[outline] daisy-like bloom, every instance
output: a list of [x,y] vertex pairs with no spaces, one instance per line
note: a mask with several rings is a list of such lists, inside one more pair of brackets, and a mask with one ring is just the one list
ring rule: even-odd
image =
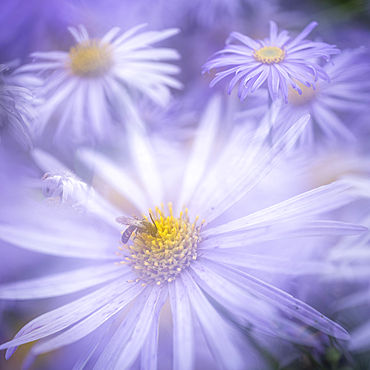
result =
[[312,122],[302,135],[301,140],[309,143],[313,143],[318,134],[323,134],[326,140],[334,141],[338,139],[351,140],[355,139],[353,134],[350,129],[352,121],[357,119],[359,115],[369,111],[370,91],[370,82],[362,77],[370,73],[370,65],[360,60],[365,51],[362,48],[354,50],[346,50],[341,54],[333,58],[333,62],[324,66],[324,70],[330,75],[331,81],[321,81],[317,83],[316,90],[299,83],[302,93],[300,94],[289,86],[288,91],[288,103],[282,107],[281,116],[285,118],[278,120],[277,125],[280,125],[280,129],[283,133],[293,122],[304,114],[310,114],[312,118]]
[[[59,215],[50,216],[50,208],[36,204],[31,212],[13,211],[18,215],[0,226],[0,239],[21,247],[62,257],[70,257],[96,261],[90,266],[57,274],[0,286],[0,297],[4,299],[35,299],[60,296],[80,292],[80,296],[63,306],[37,317],[20,330],[14,339],[1,345],[0,349],[7,349],[6,358],[10,357],[19,345],[41,339],[32,349],[32,355],[38,355],[72,343],[94,332],[90,345],[85,348],[75,368],[82,368],[96,354],[94,369],[127,369],[139,362],[142,369],[156,369],[158,360],[158,324],[162,307],[169,298],[173,323],[173,369],[195,369],[196,342],[200,329],[215,361],[209,368],[243,369],[256,367],[251,356],[255,352],[236,324],[241,326],[258,342],[262,336],[279,337],[307,345],[315,345],[315,339],[302,323],[340,339],[348,339],[348,333],[341,327],[308,305],[256,276],[256,272],[290,275],[314,274],[331,268],[315,261],[294,261],[294,268],[289,258],[250,253],[249,247],[283,239],[329,235],[349,235],[365,232],[365,227],[314,217],[319,213],[325,213],[352,202],[355,197],[346,191],[352,188],[351,182],[337,182],[299,195],[270,207],[229,222],[221,222],[225,212],[254,188],[288,152],[307,123],[309,117],[303,117],[268,151],[265,144],[269,129],[269,114],[253,136],[249,130],[231,130],[229,140],[219,156],[213,156],[214,151],[220,153],[218,131],[224,122],[220,113],[221,101],[216,98],[210,102],[197,130],[181,183],[164,184],[150,139],[134,130],[128,131],[128,141],[132,143],[130,160],[137,170],[136,176],[103,155],[88,149],[78,151],[82,162],[94,170],[94,181],[97,189],[102,182],[111,190],[103,197],[96,195],[94,212],[73,220]],[[53,166],[50,157],[43,152],[37,151],[32,155],[44,171]],[[109,341],[102,341],[108,329]],[[135,219],[129,210],[135,210]]]
[[[335,46],[322,42],[316,42],[305,40],[309,33],[317,26],[317,22],[312,22],[298,35],[292,40],[288,35],[288,31],[284,30],[278,33],[276,22],[270,21],[270,36],[262,40],[255,40],[237,32],[232,32],[226,42],[225,49],[215,53],[212,57],[203,67],[203,73],[208,72],[213,69],[225,69],[217,74],[209,86],[213,87],[219,81],[228,76],[233,76],[228,86],[228,94],[230,94],[235,85],[239,82],[238,95],[242,102],[249,93],[253,93],[266,81],[271,98],[275,101],[281,95],[287,103],[289,85],[301,95],[302,91],[300,84],[316,89],[316,83],[319,79],[330,82],[329,77],[325,70],[313,60],[320,57],[329,62],[331,54],[336,54],[340,52]],[[238,41],[242,44],[231,44],[234,40]]]
[[171,29],[138,33],[145,25],[140,25],[130,29],[118,37],[119,27],[113,28],[100,39],[90,38],[85,28],[81,26],[77,29],[69,28],[77,43],[68,51],[36,52],[30,55],[38,61],[18,68],[16,73],[30,73],[39,72],[45,79],[41,87],[35,91],[36,96],[45,101],[38,116],[40,134],[49,122],[56,119],[57,125],[55,135],[56,139],[62,136],[77,143],[102,141],[110,136],[114,120],[124,120],[135,105],[135,98],[146,96],[157,104],[165,106],[171,97],[170,88],[180,89],[183,85],[170,75],[179,73],[179,67],[161,61],[178,59],[179,55],[176,50],[165,48],[152,48],[152,44],[159,42],[178,33],[179,29]]
[[32,95],[28,89],[22,87],[9,85],[3,79],[3,71],[8,69],[7,65],[0,64],[0,142],[4,132],[9,132],[12,137],[25,149],[32,148],[33,144],[32,142],[31,129],[32,116],[29,111]]

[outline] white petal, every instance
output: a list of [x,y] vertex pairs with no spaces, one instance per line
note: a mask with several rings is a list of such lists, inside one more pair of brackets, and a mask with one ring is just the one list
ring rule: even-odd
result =
[[216,135],[220,124],[221,112],[221,98],[219,95],[215,95],[209,102],[203,114],[198,127],[194,135],[194,140],[185,171],[182,183],[181,191],[178,199],[176,213],[179,213],[183,204],[188,205],[191,197],[204,174],[208,164]]
[[63,61],[67,58],[68,54],[67,52],[61,51],[50,51],[48,52],[34,52],[30,54],[31,59],[32,58],[41,59],[46,59],[59,61]]
[[203,253],[202,258],[206,258],[216,262],[226,263],[235,266],[262,271],[267,271],[273,273],[278,273],[286,275],[295,275],[328,274],[335,271],[335,267],[331,264],[323,262],[307,261],[293,261],[290,259],[261,255],[242,253],[229,252],[226,250],[210,250]]
[[27,223],[23,223],[8,225],[0,224],[0,239],[23,248],[47,254],[69,257],[74,257],[88,259],[116,259],[114,252],[114,246],[118,244],[119,234],[116,240],[113,235],[108,234],[102,235],[98,230],[88,227],[83,231],[81,231],[82,223],[78,227],[70,228],[66,225],[52,223],[59,221],[54,219],[44,219],[42,223],[37,223],[37,219],[33,225],[29,219]]
[[112,261],[109,264],[93,266],[63,273],[47,276],[40,278],[27,280],[9,284],[0,285],[0,298],[5,299],[34,299],[52,297],[68,294],[82,290],[116,278],[124,280],[129,278],[132,272],[120,266],[116,266]]
[[121,283],[126,285],[124,294],[121,294],[104,306],[90,315],[85,319],[81,321],[71,328],[65,331],[57,336],[36,345],[32,348],[32,352],[38,355],[56,349],[74,342],[86,336],[96,329],[111,317],[124,309],[128,303],[129,303],[144,289],[138,284],[125,283],[125,279],[121,279]]
[[[251,165],[256,162],[256,157],[260,152],[263,145],[270,130],[271,122],[275,120],[279,107],[273,106],[262,120],[257,130],[251,130],[250,125],[237,126],[230,132],[230,137],[220,153],[216,158],[213,165],[207,172],[206,176],[199,185],[189,207],[193,210],[195,214],[202,214],[206,208],[214,208],[215,203],[223,199],[225,192],[227,193],[229,187],[233,184],[236,179],[243,178],[250,170]],[[235,155],[236,150],[239,154]],[[241,151],[242,157],[239,156]]]
[[48,69],[56,69],[64,65],[63,64],[62,62],[45,62],[41,63],[35,62],[37,63],[30,64],[26,64],[22,66],[21,66],[15,70],[14,74],[23,73],[28,73],[32,72],[33,73],[37,71],[40,71]]
[[218,200],[202,214],[202,218],[205,218],[208,223],[215,219],[239,200],[256,186],[276,165],[286,154],[291,148],[305,127],[309,120],[310,116],[306,115],[296,122],[292,127],[270,150],[251,170],[236,179],[227,179],[229,180],[227,189],[222,189],[227,192]]
[[118,359],[122,351],[130,337],[140,317],[141,312],[143,309],[148,299],[148,297],[154,288],[150,287],[146,287],[142,293],[138,297],[133,306],[123,321],[118,328],[106,347],[104,349],[94,367],[94,370],[115,370]]
[[[202,217],[210,222],[225,211],[250,191],[264,178],[285,155],[294,144],[306,125],[309,119],[309,115],[306,115],[296,122],[292,127],[263,157],[258,163],[252,165],[259,150],[261,144],[257,142],[257,147],[252,146],[250,153],[247,151],[249,158],[245,162],[239,158],[238,162],[232,172],[229,176],[223,176],[223,181],[218,180],[211,194],[210,198],[205,205],[202,206]],[[226,162],[225,167],[230,166]],[[209,188],[206,194],[210,194]]]
[[85,148],[79,150],[78,154],[82,161],[96,173],[100,177],[106,181],[140,211],[148,209],[149,205],[146,201],[146,197],[137,184],[133,181],[130,173],[126,172],[123,168],[119,168],[112,164],[112,162],[107,159],[102,155],[90,149]]
[[[271,321],[268,317],[275,317],[272,308],[264,302],[253,297],[249,292],[242,289],[238,286],[222,277],[205,266],[202,262],[204,258],[203,257],[198,261],[192,262],[190,272],[196,283],[211,296],[228,310],[238,317],[253,323],[253,325],[257,325],[260,330],[265,329],[265,332],[272,334]],[[244,302],[249,302],[247,307]]]
[[[125,69],[121,71],[121,75],[133,78],[145,78],[149,76],[152,76],[151,82],[161,82],[167,84],[172,87],[179,88],[181,84],[177,80],[168,79],[167,74],[179,74],[181,71],[180,67],[172,64],[162,62],[152,61],[124,60],[123,63],[125,63]],[[173,86],[171,81],[175,81],[178,83]]]
[[173,370],[190,370],[194,369],[195,357],[194,336],[193,327],[190,304],[188,297],[181,279],[176,279],[173,283],[169,284],[169,291],[173,321]]
[[108,329],[111,324],[109,319],[108,321],[98,328],[94,333],[93,337],[88,344],[84,346],[83,350],[78,359],[74,365],[72,370],[84,370],[87,363],[98,347],[103,340]]
[[152,48],[154,49],[149,49],[137,50],[127,55],[127,52],[123,53],[122,57],[127,58],[131,60],[151,60],[155,61],[166,60],[175,60],[180,59],[180,55],[176,50],[167,48]]
[[83,87],[77,86],[75,91],[75,95],[74,99],[66,99],[66,101],[59,119],[58,125],[54,135],[54,143],[58,143],[62,142],[65,137],[63,133],[65,131],[71,131],[70,128],[72,125],[72,132],[76,127],[72,117],[75,117],[76,111],[74,109],[77,99],[75,98],[78,94],[78,91]]
[[[304,193],[265,209],[213,229],[202,231],[203,236],[212,235],[218,233],[223,233],[248,227],[260,223],[266,224],[271,221],[276,222],[276,220],[280,221],[305,216],[309,216],[316,213],[327,212],[348,203],[348,202],[353,201],[353,197],[340,194],[349,189],[353,186],[350,182],[341,180],[332,183]],[[334,198],[337,195],[341,196]]]
[[310,306],[279,289],[252,276],[234,268],[209,261],[202,260],[202,263],[206,263],[207,266],[234,283],[251,292],[251,293],[282,310],[282,311],[327,334],[335,337],[339,339],[349,340],[349,333],[340,326],[323,315]]
[[43,127],[47,123],[53,114],[63,103],[67,99],[74,99],[73,94],[74,96],[73,92],[78,85],[77,81],[74,79],[66,80],[63,84],[59,86],[58,90],[54,92],[52,96],[45,101],[40,111],[40,120]]
[[120,30],[120,28],[118,27],[114,27],[103,36],[100,41],[102,43],[110,43],[111,41],[116,35]]
[[65,170],[69,172],[72,172],[63,164],[54,157],[49,154],[41,149],[36,148],[29,152],[30,153],[32,157],[40,168],[45,172],[57,172],[61,170]]
[[90,121],[92,132],[92,136],[95,138],[99,138],[103,139],[109,135],[109,124],[107,124],[106,119],[107,115],[106,110],[105,99],[103,87],[100,81],[92,79],[87,93],[88,109],[88,118]]
[[[203,249],[224,248],[230,248],[247,246],[264,242],[263,241],[296,238],[323,236],[354,235],[366,232],[367,228],[364,226],[337,221],[317,220],[318,221],[282,222],[277,222],[274,224],[270,224],[259,226],[247,226],[241,229],[236,233],[232,231],[219,234],[215,229],[211,229],[209,233],[206,231],[203,233],[209,236],[208,240],[202,232],[202,242],[199,247]],[[210,235],[211,230],[216,233]]]
[[[153,312],[161,294],[160,289],[157,285],[153,287],[147,286],[143,292],[138,297],[134,305],[129,312],[124,320],[114,334],[109,343],[105,348],[94,367],[94,370],[114,370],[120,368],[126,368],[129,366],[118,366],[118,361],[123,360],[121,356],[127,347],[127,344],[131,341],[131,345],[135,342],[142,341],[140,348],[134,348],[134,356],[130,355],[132,361],[135,360],[148,332],[151,323],[153,318]],[[137,335],[133,335],[137,325],[139,329]],[[145,324],[149,326],[145,327],[144,328]],[[132,336],[134,336],[133,341]]]
[[151,207],[159,206],[160,203],[164,201],[164,192],[162,180],[156,159],[153,154],[154,152],[148,135],[145,130],[140,129],[139,126],[135,126],[127,125],[127,136],[130,147],[130,151],[132,158],[132,160],[146,190],[146,194],[149,195],[151,203]]
[[43,338],[47,336],[58,332],[77,322],[110,302],[122,293],[123,287],[129,283],[122,284],[122,280],[115,280],[115,281],[87,295],[68,304],[40,316],[23,327],[16,335],[13,340],[0,345],[0,349],[9,348],[6,354],[6,359],[11,356],[19,345]]
[[140,365],[140,369],[145,370],[157,370],[158,342],[158,321],[153,321],[150,328],[149,332],[146,338],[141,351]]
[[161,291],[161,295],[153,313],[154,317],[150,328],[147,336],[144,343],[141,351],[141,355],[140,368],[143,370],[157,370],[158,341],[159,327],[159,321],[160,313],[161,309],[167,298],[168,292],[168,287],[164,286]]
[[179,33],[181,31],[177,28],[171,28],[173,29],[168,29],[160,31],[150,31],[142,33],[131,38],[124,43],[118,46],[118,40],[114,43],[117,47],[119,51],[134,49],[137,49],[149,46],[151,44],[156,43],[173,36]]
[[71,117],[71,123],[69,123],[73,125],[73,132],[76,136],[76,140],[83,142],[86,140],[86,136],[84,123],[86,119],[85,112],[86,105],[87,89],[87,83],[80,83],[76,88],[74,92],[73,107],[73,114]]
[[[168,105],[171,97],[171,92],[169,88],[165,85],[159,82],[155,82],[152,84],[147,83],[149,79],[153,79],[153,74],[143,83],[135,86],[145,97],[145,95],[158,105],[164,108]],[[137,82],[137,79],[134,80]],[[133,81],[128,81],[131,82]]]
[[113,42],[113,45],[117,45],[117,46],[121,43],[126,40],[134,34],[139,30],[147,26],[147,24],[141,24],[134,27],[133,27],[124,33],[118,38]]
[[[139,354],[148,336],[151,337],[155,333],[150,333],[150,329],[154,329],[152,324],[156,322],[155,329],[158,330],[158,322],[161,309],[167,298],[168,294],[168,289],[167,284],[158,289],[153,289],[151,295],[148,300],[142,311],[139,321],[138,321],[133,333],[130,338],[120,356],[117,363],[117,368],[128,368],[132,365]],[[153,364],[151,360],[147,358],[150,364],[150,368],[153,368]]]
[[216,361],[219,362],[221,368],[230,369],[244,369],[245,365],[238,350],[238,336],[234,329],[227,324],[205,297],[198,286],[193,280],[191,276],[187,271],[183,271],[181,275],[182,280],[192,306],[196,313],[209,348]]
[[81,23],[78,27],[82,40],[85,41],[89,40],[89,36],[87,31],[85,27],[84,27]]
[[73,27],[68,27],[68,29],[72,35],[75,39],[77,43],[80,43],[84,41],[84,39],[77,29]]
[[192,275],[194,279],[205,291],[233,314],[236,315],[236,320],[242,319],[240,324],[246,327],[252,325],[253,330],[257,329],[258,331],[268,335],[277,336],[299,343],[307,345],[315,345],[315,341],[310,333],[302,330],[302,326],[277,315],[274,308],[266,303],[250,294],[245,290],[230,282],[223,278],[215,272],[205,267],[205,265],[197,261],[191,264]]

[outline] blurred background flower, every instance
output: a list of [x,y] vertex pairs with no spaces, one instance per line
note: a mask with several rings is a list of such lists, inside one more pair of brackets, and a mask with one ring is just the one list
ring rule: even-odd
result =
[[[266,82],[271,99],[275,101],[281,96],[287,104],[289,85],[301,95],[302,91],[300,85],[315,89],[318,78],[329,82],[329,76],[320,66],[311,60],[321,57],[328,62],[331,54],[337,54],[341,51],[334,46],[321,42],[310,42],[305,39],[318,24],[313,21],[303,29],[301,33],[292,40],[288,35],[288,31],[284,30],[278,33],[276,22],[270,21],[270,37],[262,40],[254,40],[249,37],[237,32],[232,32],[227,40],[225,48],[214,54],[211,58],[203,67],[203,73],[209,72],[213,69],[222,69],[212,81],[210,87],[214,86],[220,80],[231,75],[232,79],[229,84],[228,93],[229,95],[236,84],[239,84],[238,95],[242,101],[246,98],[249,92],[253,93]],[[235,40],[243,44],[231,44]]]
[[[140,98],[147,97],[159,105],[166,106],[170,98],[170,87],[180,89],[183,85],[171,76],[180,72],[179,67],[160,61],[178,59],[179,55],[175,50],[166,48],[153,48],[151,44],[156,43],[176,34],[179,29],[170,29],[163,31],[148,31],[137,34],[145,25],[139,25],[127,31],[117,38],[119,28],[113,28],[100,39],[91,39],[83,26],[69,29],[77,43],[69,51],[35,52],[30,55],[40,61],[19,67],[14,73],[25,74],[28,80],[28,74],[36,72],[41,73],[44,79],[39,87],[34,90],[36,96],[44,102],[39,107],[37,135],[42,135],[47,125],[51,126],[53,122],[56,127],[52,129],[55,141],[74,145],[104,141],[112,137],[112,127],[114,123],[121,123],[131,116],[130,111],[134,109]],[[17,82],[26,84],[20,75]],[[130,124],[135,124],[131,117]]]

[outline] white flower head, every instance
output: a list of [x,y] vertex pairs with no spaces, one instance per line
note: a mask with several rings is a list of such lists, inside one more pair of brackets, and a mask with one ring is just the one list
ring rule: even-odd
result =
[[[40,72],[45,78],[44,83],[36,92],[37,96],[45,101],[39,116],[40,132],[44,130],[46,125],[53,119],[57,119],[57,126],[55,134],[56,139],[68,139],[77,143],[102,141],[111,135],[112,124],[115,119],[124,120],[136,104],[135,99],[143,96],[147,97],[157,104],[164,106],[168,103],[171,96],[170,88],[182,89],[182,84],[171,76],[180,72],[179,67],[161,61],[179,59],[179,54],[175,50],[167,48],[152,48],[152,44],[159,42],[178,33],[179,29],[169,29],[162,31],[148,31],[137,34],[145,25],[140,25],[130,29],[118,37],[119,27],[113,28],[100,39],[91,39],[85,28],[80,25],[78,29],[69,28],[77,43],[68,51],[36,52],[30,55],[38,61],[18,68],[17,73],[29,73]],[[67,133],[74,136],[67,137]]]
[[[0,286],[0,297],[4,299],[44,298],[79,292],[82,296],[33,320],[20,330],[13,340],[1,345],[0,349],[7,349],[6,358],[10,357],[19,345],[44,338],[33,347],[32,354],[38,355],[74,342],[98,329],[91,345],[82,356],[81,363],[87,361],[101,342],[108,320],[118,320],[114,333],[100,354],[94,369],[114,369],[131,368],[139,356],[142,368],[156,370],[158,357],[158,323],[163,305],[169,296],[173,321],[173,361],[175,369],[195,369],[195,340],[198,322],[217,367],[239,370],[254,364],[250,354],[254,351],[234,324],[210,303],[209,297],[232,317],[234,322],[248,329],[257,341],[260,335],[285,338],[305,345],[315,345],[315,340],[299,321],[325,333],[341,339],[348,339],[348,333],[341,327],[308,305],[255,275],[256,271],[274,274],[304,275],[324,272],[331,267],[316,261],[294,261],[294,268],[289,258],[250,253],[250,246],[286,239],[319,236],[351,235],[365,232],[365,227],[315,217],[354,201],[346,192],[353,186],[348,182],[338,182],[309,191],[269,207],[217,225],[212,222],[253,189],[289,151],[307,123],[309,116],[302,117],[270,150],[266,149],[266,137],[269,132],[269,113],[253,135],[249,129],[232,131],[221,152],[217,138],[222,119],[220,99],[216,98],[209,103],[197,130],[181,183],[168,192],[154,155],[150,139],[134,130],[128,132],[133,164],[137,170],[136,176],[92,149],[79,150],[80,159],[112,188],[112,206],[99,199],[93,224],[87,217],[74,222],[57,223],[47,217],[40,225],[38,218],[23,215],[17,224],[0,225],[0,239],[19,246],[56,255],[95,260],[96,264],[73,271]],[[116,201],[121,196],[137,210],[136,218],[119,209]],[[130,302],[134,302],[124,319],[119,315]],[[120,231],[122,244],[117,254]],[[95,289],[87,293],[81,292],[86,288]],[[102,226],[97,228],[97,217]],[[221,153],[214,157],[214,151]]]

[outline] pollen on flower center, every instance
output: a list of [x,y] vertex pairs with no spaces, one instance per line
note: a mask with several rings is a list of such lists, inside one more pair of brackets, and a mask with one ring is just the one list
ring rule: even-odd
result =
[[295,105],[297,106],[304,105],[308,103],[314,99],[317,94],[318,90],[317,85],[315,91],[312,86],[308,87],[305,85],[299,82],[295,81],[302,91],[302,94],[299,94],[290,84],[288,87],[288,100],[289,104]]
[[285,50],[278,47],[272,46],[266,46],[258,50],[254,50],[254,57],[256,60],[265,64],[275,64],[280,62],[284,60],[286,54]]
[[184,269],[188,268],[191,262],[197,259],[197,248],[201,239],[199,235],[204,220],[197,226],[199,215],[192,224],[189,220],[187,207],[183,213],[177,218],[173,216],[171,203],[168,204],[169,215],[166,216],[163,206],[160,208],[156,207],[154,214],[150,208],[149,211],[152,221],[146,217],[141,220],[143,227],[138,227],[135,235],[135,231],[131,236],[133,240],[133,245],[118,248],[124,252],[124,259],[121,263],[130,265],[138,276],[138,278],[128,282],[142,282],[143,287],[148,284],[155,284],[160,285],[165,282],[172,282]]
[[69,55],[69,61],[68,66],[72,73],[72,74],[85,77],[97,77],[102,75],[110,69],[113,63],[112,52],[112,46],[107,43],[103,43],[99,40],[93,39],[89,39],[70,48]]

